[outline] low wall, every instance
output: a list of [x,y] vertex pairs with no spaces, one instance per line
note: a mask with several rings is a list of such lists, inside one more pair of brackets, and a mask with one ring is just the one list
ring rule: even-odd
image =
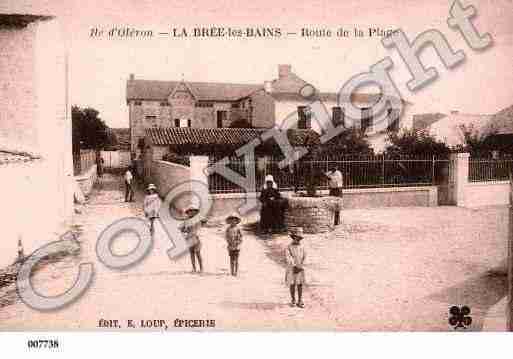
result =
[[[168,194],[171,188],[182,182],[190,180],[191,176],[191,171],[189,167],[178,164],[162,161],[153,161],[152,163],[150,181],[157,186],[160,195],[163,199]],[[181,216],[184,210],[191,205],[193,196],[189,194],[186,194],[175,199],[171,205],[171,214]]]
[[91,193],[92,189],[97,180],[97,166],[92,164],[91,168],[81,175],[75,176],[75,180],[81,189],[83,194],[87,196]]
[[361,208],[399,207],[422,206],[427,207],[438,206],[438,191],[437,186],[424,186],[420,187],[407,187],[385,188],[353,189],[343,190],[343,207],[346,209]]
[[465,187],[465,192],[464,201],[465,207],[472,207],[496,205],[509,205],[509,181],[498,181],[496,182],[476,182],[468,183]]
[[[391,207],[428,206],[438,206],[438,200],[437,195],[438,191],[436,186],[425,186],[421,187],[374,188],[364,189],[347,189],[343,190],[343,194],[342,203],[343,209],[368,208]],[[211,216],[215,217],[226,215],[235,211],[246,202],[245,193],[233,193],[231,194],[211,194],[212,203]],[[288,197],[292,196],[294,192],[282,192],[283,196]],[[249,195],[258,198],[259,193],[250,193]],[[260,202],[257,201],[258,205],[254,211],[260,211]],[[318,191],[322,194],[327,194],[327,191]]]

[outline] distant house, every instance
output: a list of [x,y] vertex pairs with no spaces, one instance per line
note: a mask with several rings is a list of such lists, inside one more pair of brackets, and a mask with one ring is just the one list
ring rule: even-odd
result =
[[509,106],[492,116],[491,125],[495,131],[487,138],[487,142],[497,150],[509,153],[513,153],[513,106]]
[[465,143],[462,128],[471,129],[481,134],[485,137],[493,132],[492,119],[493,115],[474,114],[462,113],[458,111],[453,111],[449,114],[443,114],[437,113],[433,114],[413,115],[413,128],[419,130],[424,130],[450,147],[454,147]]
[[[152,128],[227,128],[242,119],[252,128],[269,128],[273,127],[320,130],[318,124],[312,120],[307,107],[312,101],[303,97],[300,92],[308,83],[293,72],[291,65],[278,65],[278,78],[271,81],[265,81],[261,84],[242,84],[177,81],[160,81],[138,80],[132,74],[127,82],[126,97],[129,113],[131,151],[140,152],[141,138],[145,138],[145,130]],[[373,126],[373,115],[370,109],[377,99],[377,95],[367,94],[356,94],[351,99],[353,103],[362,109],[362,127],[369,128]],[[322,101],[332,121],[338,124],[344,122],[344,106],[338,104],[337,93],[319,93],[317,97]],[[396,119],[391,117],[391,125],[393,128]]]
[[130,129],[128,128],[110,128],[111,133],[113,136],[115,140],[115,144],[111,150],[130,151],[131,148],[130,143]]
[[21,239],[27,255],[44,244],[57,239],[66,224],[70,222],[73,211],[73,173],[70,112],[68,100],[67,67],[67,57],[59,25],[53,17],[44,15],[10,14],[0,14],[0,133],[0,176],[2,183],[0,190],[2,221],[2,244],[0,254],[0,267],[10,264],[16,257],[17,240]]
[[438,121],[447,116],[446,114],[438,113],[427,113],[423,114],[419,114],[413,115],[412,126],[413,130],[424,130],[428,128],[434,123]]
[[464,145],[464,138],[462,128],[470,129],[484,138],[494,148],[505,150],[509,152],[513,152],[513,106],[510,106],[493,115],[473,114],[461,113],[457,111],[453,111],[449,114],[443,114],[439,113],[416,115],[413,116],[413,129],[427,131],[436,138],[451,147],[460,145]]

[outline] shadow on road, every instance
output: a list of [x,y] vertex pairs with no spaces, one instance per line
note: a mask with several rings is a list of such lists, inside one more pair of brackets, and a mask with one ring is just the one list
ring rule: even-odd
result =
[[502,267],[498,267],[491,270],[487,271],[476,277],[471,278],[460,283],[428,297],[429,299],[447,303],[450,305],[467,305],[472,309],[473,325],[476,329],[481,330],[483,325],[484,316],[489,310],[494,305],[507,295],[507,274]]

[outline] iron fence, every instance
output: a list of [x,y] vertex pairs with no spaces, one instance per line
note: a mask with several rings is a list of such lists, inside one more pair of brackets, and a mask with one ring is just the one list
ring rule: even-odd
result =
[[[446,183],[449,175],[449,159],[430,157],[402,157],[388,158],[384,156],[346,156],[337,158],[326,158],[315,160],[298,161],[291,166],[280,168],[279,163],[281,159],[269,158],[258,158],[254,161],[246,163],[242,158],[230,158],[226,166],[242,176],[246,177],[246,165],[255,170],[256,191],[263,189],[265,176],[271,174],[281,190],[301,191],[306,189],[307,183],[313,175],[317,180],[316,187],[321,190],[328,189],[328,178],[324,174],[333,167],[337,167],[342,172],[344,180],[344,188],[366,188],[412,186],[422,186]],[[211,193],[237,193],[244,192],[244,190],[218,173],[209,174],[209,189]],[[211,158],[209,162],[212,166],[218,159]]]
[[469,182],[488,182],[509,180],[509,177],[513,170],[513,158],[471,158],[469,162]]

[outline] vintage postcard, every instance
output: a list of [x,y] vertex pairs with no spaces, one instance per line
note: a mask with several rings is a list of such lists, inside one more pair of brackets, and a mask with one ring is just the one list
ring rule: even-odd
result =
[[[513,327],[511,302],[513,230],[513,1],[431,0],[263,1],[244,3],[229,1],[4,1],[0,4],[0,204],[2,219],[0,249],[0,331],[159,331],[228,331],[447,332],[508,331]],[[33,340],[28,346],[58,346],[58,342]]]

